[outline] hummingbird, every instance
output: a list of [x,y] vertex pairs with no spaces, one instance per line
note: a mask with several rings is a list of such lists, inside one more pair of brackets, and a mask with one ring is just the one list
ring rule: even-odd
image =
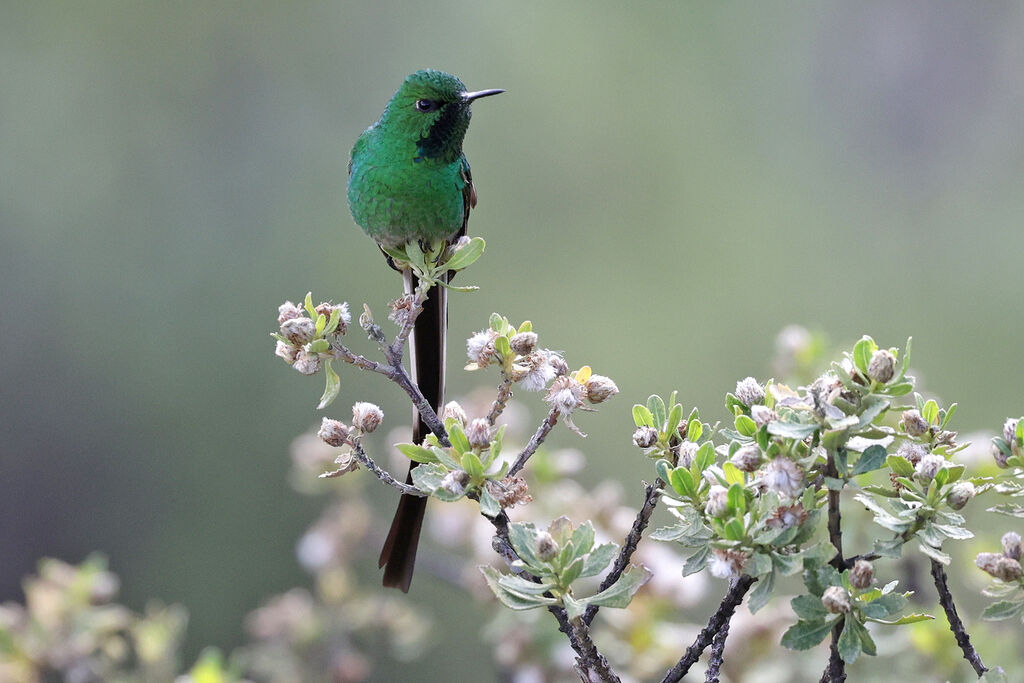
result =
[[[399,248],[414,240],[428,245],[440,241],[454,242],[466,233],[468,215],[478,201],[468,162],[461,148],[470,120],[472,103],[478,99],[504,92],[501,88],[469,92],[459,78],[438,70],[428,69],[409,74],[392,97],[378,120],[363,132],[354,144],[348,169],[347,198],[353,219],[380,247]],[[412,379],[436,413],[441,408],[444,393],[447,319],[447,289],[437,286],[430,290],[410,338]],[[426,502],[426,498],[403,494],[378,561],[384,569],[383,586],[409,591]],[[430,430],[413,409],[413,442],[420,443]],[[414,293],[418,281],[409,269],[403,271],[405,293]],[[406,482],[412,483],[412,462]]]

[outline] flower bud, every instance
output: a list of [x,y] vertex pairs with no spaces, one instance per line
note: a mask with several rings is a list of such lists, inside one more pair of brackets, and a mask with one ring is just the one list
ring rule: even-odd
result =
[[910,442],[903,442],[896,451],[896,455],[903,457],[913,465],[917,465],[923,457],[929,453],[928,449],[922,445]]
[[358,402],[353,405],[352,411],[353,415],[353,425],[365,433],[371,433],[380,426],[383,418],[383,412],[379,407],[371,403],[363,402]]
[[569,415],[582,405],[585,392],[585,387],[572,377],[565,375],[556,378],[549,389],[545,400],[562,415]]
[[536,536],[535,541],[535,552],[538,559],[544,562],[551,561],[557,554],[559,549],[551,534],[546,531],[539,531]]
[[550,354],[540,351],[531,354],[525,359],[526,370],[519,376],[513,377],[513,381],[518,381],[523,389],[529,391],[542,391],[553,378],[557,375],[554,368],[550,362]]
[[880,349],[874,352],[868,364],[867,371],[869,378],[883,384],[890,381],[894,377],[896,358],[890,351]]
[[1005,470],[1008,466],[1008,456],[997,444],[993,442],[990,447],[991,452],[995,460],[998,467]]
[[931,482],[940,470],[946,467],[947,461],[942,455],[934,454],[930,454],[923,457],[918,463],[915,468],[915,475],[918,480],[926,486]]
[[1009,446],[1014,455],[1020,455],[1020,446],[1017,439],[1016,430],[1020,419],[1011,419],[1006,420],[1003,427],[1003,438]]
[[490,447],[492,428],[488,420],[482,418],[478,418],[471,421],[465,428],[465,434],[470,444],[473,448],[482,449]]
[[295,362],[298,353],[300,349],[292,344],[278,340],[275,347],[275,355],[283,359],[286,363],[291,364]]
[[318,354],[311,353],[302,348],[297,354],[296,359],[292,366],[297,371],[304,375],[312,375],[319,371],[321,367],[321,362]]
[[1022,567],[1018,560],[999,553],[979,553],[976,558],[976,565],[990,575],[1005,582],[1011,582],[1016,581],[1022,577]]
[[643,449],[649,448],[655,445],[658,439],[658,431],[651,427],[647,426],[643,426],[636,429],[633,435],[633,441],[636,446]]
[[913,409],[902,412],[902,421],[904,430],[909,436],[914,437],[920,436],[928,432],[930,426],[918,410]]
[[444,407],[442,415],[442,420],[454,419],[460,426],[465,426],[468,420],[466,413],[460,404],[455,401],[449,401]]
[[873,566],[869,561],[863,560],[858,560],[855,564],[850,573],[850,581],[852,586],[857,589],[862,590],[869,588],[874,579]]
[[848,613],[851,609],[849,592],[841,586],[829,586],[824,592],[821,599],[822,604],[828,612],[835,614]]
[[781,496],[795,499],[803,492],[803,472],[795,462],[784,456],[779,456],[770,461],[764,470],[763,480],[766,487]]
[[708,560],[708,569],[711,574],[717,578],[726,578],[730,579],[739,577],[748,557],[746,553],[739,551],[715,548],[712,552]]
[[751,416],[758,428],[765,426],[770,422],[778,420],[777,414],[772,410],[763,405],[755,405],[750,408],[751,412]]
[[556,376],[562,376],[568,374],[570,369],[567,363],[561,355],[550,351],[547,355],[547,359]]
[[311,341],[315,335],[315,325],[314,321],[307,317],[298,317],[289,319],[282,323],[280,328],[281,334],[289,340],[294,345],[301,346]]
[[476,333],[467,340],[467,356],[470,361],[477,364],[481,368],[487,366],[495,354],[494,341],[497,337],[497,333],[489,328]]
[[959,481],[953,485],[947,497],[947,501],[951,508],[955,510],[960,510],[976,495],[976,489],[974,484],[968,481]]
[[599,404],[618,393],[619,390],[615,383],[610,378],[599,375],[591,375],[586,384],[587,400],[593,404]]
[[1005,556],[1018,561],[1021,559],[1022,551],[1022,540],[1020,535],[1015,532],[1007,532],[1001,539],[1003,550]]
[[318,305],[315,309],[316,312],[325,316],[326,320],[329,322],[336,308],[339,312],[339,319],[338,324],[334,331],[334,334],[344,334],[351,321],[351,316],[347,301],[336,305],[324,302]]
[[678,447],[678,465],[684,467],[689,468],[692,464],[695,457],[699,449],[698,443],[687,440],[683,440]]
[[759,404],[764,400],[765,394],[764,388],[752,377],[747,377],[737,383],[735,393],[736,397],[745,405],[749,407],[755,404]]
[[440,487],[453,496],[459,496],[463,495],[470,478],[468,473],[462,470],[452,470],[441,479]]
[[720,485],[713,485],[708,492],[708,498],[705,507],[705,512],[709,517],[719,518],[725,515],[728,509],[728,492],[726,488]]
[[279,324],[283,324],[286,321],[291,319],[300,317],[304,315],[304,309],[290,301],[287,301],[279,307],[279,313],[278,320]]
[[341,422],[330,418],[324,417],[317,436],[330,446],[339,447],[344,445],[349,435],[349,428]]
[[734,465],[743,472],[754,472],[764,460],[759,446],[755,444],[748,444],[736,450],[730,461]]
[[532,353],[538,340],[538,335],[531,331],[516,333],[510,340],[510,347],[517,355],[525,356]]

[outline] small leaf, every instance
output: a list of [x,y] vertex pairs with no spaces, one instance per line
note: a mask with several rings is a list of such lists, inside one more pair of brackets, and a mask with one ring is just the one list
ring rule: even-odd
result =
[[723,465],[723,469],[726,481],[729,485],[739,484],[741,487],[745,482],[745,477],[742,471],[735,465],[730,462],[725,462]]
[[559,581],[562,586],[568,586],[574,582],[582,573],[584,565],[584,560],[582,557],[578,557],[562,570],[559,577],[560,581]]
[[519,593],[502,586],[499,582],[501,575],[495,568],[481,565],[480,570],[483,574],[488,585],[500,602],[511,609],[518,611],[532,609],[548,605],[557,604],[557,599],[536,595],[529,595]]
[[807,424],[801,423],[785,422],[776,420],[769,423],[767,427],[770,434],[786,438],[802,440],[812,435],[819,427],[819,425],[809,423]]
[[514,523],[509,525],[509,541],[519,557],[527,566],[535,568],[543,565],[535,555],[535,547],[537,531],[536,527],[530,523]]
[[856,629],[852,624],[856,620],[850,615],[846,615],[844,619],[844,626],[837,644],[839,653],[842,660],[848,664],[852,664],[859,656],[861,652],[861,641]]
[[706,566],[711,550],[710,545],[705,545],[686,560],[681,573],[684,577],[699,572]]
[[332,403],[338,395],[340,390],[340,378],[334,370],[330,360],[323,363],[326,379],[325,388],[317,408],[323,409]]
[[856,367],[866,376],[868,367],[873,353],[878,349],[877,345],[870,336],[865,336],[855,344],[853,352],[853,360]]
[[923,621],[933,620],[935,616],[921,613],[915,613],[913,614],[906,615],[894,620],[889,620],[869,618],[870,621],[886,625],[902,625],[915,623]]
[[687,440],[696,443],[702,435],[703,431],[703,426],[699,419],[691,419],[688,421],[687,432]]
[[736,416],[734,423],[737,432],[746,437],[753,437],[756,433],[758,428],[753,419],[744,414],[741,414]]
[[727,491],[727,496],[728,508],[738,515],[743,515],[746,511],[746,500],[743,486],[739,483],[733,483]]
[[886,448],[880,445],[876,444],[866,449],[861,455],[854,467],[851,474],[855,476],[872,471],[881,467],[886,460]]
[[481,513],[487,517],[492,519],[498,516],[501,512],[501,508],[500,504],[489,491],[486,487],[482,487],[479,494],[479,502]]
[[895,473],[899,476],[905,477],[909,477],[913,476],[915,469],[913,465],[907,459],[902,456],[896,455],[890,455],[886,457],[886,465]]
[[1008,619],[1016,616],[1024,610],[1024,601],[998,601],[986,607],[982,614],[982,619],[992,621]]
[[666,434],[670,437],[676,434],[678,427],[682,420],[682,406],[676,402],[670,410],[666,426]]
[[461,426],[456,423],[452,425],[452,427],[449,431],[449,440],[456,451],[459,454],[472,450],[468,440]]
[[987,508],[987,511],[1019,518],[1024,518],[1024,506],[1013,504],[1001,504],[993,507]]
[[788,629],[782,637],[781,643],[784,647],[794,650],[806,650],[818,645],[830,632],[835,620],[819,622],[800,621]]
[[758,584],[750,595],[748,602],[748,608],[751,613],[755,613],[766,605],[770,600],[774,586],[775,576],[775,572],[769,572],[768,574],[760,578]]
[[658,395],[651,395],[648,399],[647,406],[654,418],[654,427],[660,431],[664,429],[667,418],[666,408],[663,400]]
[[675,491],[681,495],[686,496],[693,496],[696,492],[696,483],[690,471],[685,468],[680,467],[670,471],[668,481]]
[[790,602],[791,607],[800,620],[807,622],[816,622],[824,620],[829,617],[829,613],[823,605],[819,597],[811,595],[805,594],[793,598]]
[[701,445],[694,459],[698,472],[704,471],[714,463],[715,459],[715,452],[713,443],[709,441]]
[[638,589],[650,579],[652,573],[645,567],[630,566],[620,577],[617,581],[606,589],[591,597],[587,601],[591,604],[609,607],[623,608],[627,606]]
[[449,270],[456,271],[464,269],[471,265],[479,259],[485,249],[485,241],[479,237],[473,237],[468,244],[464,246],[454,253],[443,265]]
[[634,404],[632,412],[634,420],[637,427],[649,426],[650,427],[655,427],[653,414],[651,412],[646,406],[639,404]]
[[462,454],[461,462],[462,469],[468,473],[472,479],[477,480],[483,476],[483,467],[479,457],[473,451],[467,451]]
[[411,460],[420,463],[437,463],[438,459],[431,449],[409,443],[400,443],[395,445],[396,449]]
[[949,565],[951,561],[950,556],[939,549],[931,546],[927,543],[921,542],[919,545],[919,550],[928,557],[944,565]]
[[586,556],[580,577],[585,577],[594,576],[600,573],[609,566],[618,551],[618,545],[614,543],[606,543],[600,545],[594,549]]
[[310,318],[315,319],[318,314],[315,309],[313,304],[311,292],[307,292],[304,301],[304,306]]

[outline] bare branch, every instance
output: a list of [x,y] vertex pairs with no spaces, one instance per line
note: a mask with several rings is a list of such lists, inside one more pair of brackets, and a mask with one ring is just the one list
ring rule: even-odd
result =
[[662,683],[676,683],[682,679],[712,641],[715,635],[729,623],[736,609],[757,578],[744,575],[731,581],[730,588],[717,610],[710,618],[707,625],[700,632],[692,645],[688,648],[678,663],[667,672],[666,676],[662,679]]
[[400,492],[404,494],[420,497],[426,497],[428,494],[414,486],[400,482],[394,479],[389,473],[378,466],[373,459],[369,457],[358,441],[351,441],[354,457],[378,478],[384,483],[396,489]]
[[547,436],[557,423],[559,413],[556,408],[552,408],[549,412],[546,418],[542,422],[524,449],[518,456],[508,472],[508,476],[513,476],[521,470],[536,451]]
[[[587,623],[581,618],[577,618],[569,622],[579,644],[577,651],[577,668],[581,675],[588,674],[596,674],[599,681],[615,683],[621,680],[613,671],[605,658],[595,646],[591,637]],[[584,681],[594,680],[592,676],[583,676]]]
[[723,656],[725,643],[729,632],[730,622],[726,621],[721,629],[715,635],[712,642],[707,671],[705,677],[705,683],[719,683],[719,676],[721,667],[723,663]]
[[[619,554],[614,563],[612,569],[599,586],[598,592],[605,590],[617,581],[628,566],[659,499],[664,483],[659,477],[654,484],[645,484],[645,498],[630,531],[627,535]],[[591,624],[599,609],[598,605],[593,604],[588,606],[583,618],[587,625]]]
[[495,425],[496,421],[507,405],[512,396],[511,386],[513,381],[505,374],[502,382],[499,386],[497,395],[486,418],[491,426]]
[[965,658],[971,665],[980,678],[988,669],[984,664],[971,642],[964,625],[957,612],[952,595],[949,589],[943,565],[935,560],[931,560],[931,572],[938,594],[940,604],[943,608],[949,622],[951,631],[962,651]]

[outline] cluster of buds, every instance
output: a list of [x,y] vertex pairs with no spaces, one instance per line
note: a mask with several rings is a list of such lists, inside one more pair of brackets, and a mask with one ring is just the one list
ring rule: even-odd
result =
[[298,305],[288,300],[279,307],[278,321],[280,326],[279,332],[272,335],[276,340],[275,354],[303,375],[313,375],[321,369],[323,357],[330,358],[331,341],[346,332],[351,317],[347,303],[335,304],[324,302],[314,307],[312,303],[311,294],[307,293],[304,305]]
[[1005,421],[1001,435],[993,439],[992,448],[992,453],[998,466],[1004,469],[1010,467],[1010,458],[1015,458],[1013,464],[1020,467],[1020,459],[1024,457],[1024,418],[1010,418]]
[[593,374],[589,366],[585,366],[576,372],[562,375],[556,378],[550,387],[545,399],[559,414],[567,416],[583,406],[584,401],[594,404],[599,404],[618,393],[618,387],[610,378],[600,375]]
[[1022,543],[1021,536],[1015,532],[1007,532],[1002,538],[1003,553],[979,553],[976,558],[976,565],[991,576],[1005,582],[1019,581],[1024,573],[1020,562],[1022,554]]
[[[338,420],[324,417],[316,435],[331,447],[343,447],[353,445],[360,435],[373,432],[379,427],[383,419],[383,411],[377,406],[367,402],[356,402],[352,408],[352,425],[350,426]],[[351,450],[345,449],[334,461],[338,468],[333,471],[321,475],[321,477],[331,478],[336,477],[356,469],[357,462]]]

